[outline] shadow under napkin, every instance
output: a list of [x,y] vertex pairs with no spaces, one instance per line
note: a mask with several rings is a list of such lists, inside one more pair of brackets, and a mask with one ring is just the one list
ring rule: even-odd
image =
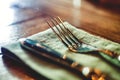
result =
[[[24,64],[21,60],[17,58],[16,56],[13,55],[10,55],[13,56],[14,58],[12,58],[10,56],[8,56],[9,54],[14,54],[4,49],[5,52],[3,54],[5,53],[5,55],[4,54],[2,58],[4,62],[4,64],[6,66],[9,72],[11,73],[11,66],[10,65],[11,65],[11,63],[16,66],[16,64],[19,70],[17,70],[21,72],[21,69],[23,73],[25,73],[26,75],[30,76],[36,80],[50,80],[44,76],[43,75],[39,74],[30,68],[30,67]],[[12,74],[17,76],[16,74]],[[8,60],[9,60],[9,63],[8,63]],[[23,70],[25,70],[24,72]],[[16,78],[15,80],[17,80]],[[12,67],[14,67],[12,66]],[[13,69],[13,68],[12,68]],[[10,69],[10,70],[9,69]]]

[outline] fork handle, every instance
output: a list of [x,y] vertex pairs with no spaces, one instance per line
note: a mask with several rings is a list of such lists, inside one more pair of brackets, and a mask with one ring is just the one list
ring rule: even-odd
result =
[[99,50],[98,52],[103,58],[111,63],[115,66],[119,68],[120,68],[120,55],[109,50]]
[[112,58],[119,56],[117,54],[109,50],[105,49],[106,50],[99,50],[99,51],[104,53],[112,57],[114,57]]
[[120,55],[119,55],[116,53],[112,51],[106,49],[104,50],[99,50],[99,51],[104,53],[109,56],[113,58],[116,58],[119,62],[120,60]]

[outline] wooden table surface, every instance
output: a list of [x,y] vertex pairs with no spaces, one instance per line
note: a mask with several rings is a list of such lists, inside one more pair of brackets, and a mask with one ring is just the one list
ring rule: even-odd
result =
[[[91,0],[45,0],[10,0],[4,1],[6,0],[1,0],[0,3],[0,47],[10,43],[24,37],[27,37],[34,34],[45,30],[49,28],[44,19],[50,16],[59,16],[64,19],[63,20],[67,21],[71,24],[75,26],[80,29],[82,29],[93,34],[100,36],[115,42],[120,43],[120,5],[115,6],[105,5],[95,2],[91,2]],[[7,58],[3,58],[1,54],[0,57],[0,80],[32,80],[36,79],[33,75],[29,74],[25,67],[22,65],[18,64],[15,62]]]

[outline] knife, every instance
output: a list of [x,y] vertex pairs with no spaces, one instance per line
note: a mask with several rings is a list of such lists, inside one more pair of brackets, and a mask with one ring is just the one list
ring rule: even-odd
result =
[[105,76],[102,72],[97,69],[93,69],[89,67],[86,67],[81,65],[77,62],[73,60],[65,55],[63,55],[49,47],[41,42],[38,42],[34,40],[25,38],[24,39],[20,39],[20,42],[21,46],[31,51],[35,51],[36,54],[46,57],[46,58],[54,61],[61,64],[71,68],[80,72],[80,73],[83,77],[84,79],[82,80],[92,80],[94,77],[99,79],[99,78],[103,79],[102,78],[105,80]]

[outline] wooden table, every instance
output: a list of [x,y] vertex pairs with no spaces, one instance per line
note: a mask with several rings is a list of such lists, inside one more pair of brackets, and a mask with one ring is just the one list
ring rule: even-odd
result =
[[[86,30],[86,31],[91,33],[105,38],[115,42],[120,43],[120,10],[119,5],[115,7],[115,6],[106,5],[106,6],[99,3],[92,2],[89,0],[88,1],[84,0],[9,0],[7,1],[3,0],[5,1],[0,1],[0,12],[1,10],[0,19],[0,47],[10,43],[24,37],[27,37],[34,34],[45,30],[49,28],[44,19],[50,16],[59,16],[73,25],[80,29]],[[29,74],[25,67],[22,65],[18,64],[15,62],[7,58],[3,58],[1,54],[0,57],[0,80],[32,80],[37,79],[31,74]]]

